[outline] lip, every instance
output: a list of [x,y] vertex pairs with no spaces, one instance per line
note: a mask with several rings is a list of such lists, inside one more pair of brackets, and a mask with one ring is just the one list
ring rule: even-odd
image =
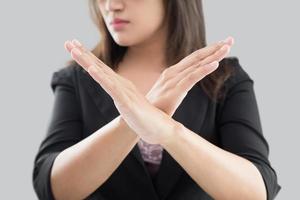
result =
[[114,18],[110,23],[111,25],[115,24],[124,23],[130,23],[128,22],[130,21],[119,18]]
[[110,25],[115,29],[113,30],[119,31],[117,30],[122,30],[129,22],[129,21],[118,18],[114,18],[116,19],[112,19],[114,20],[110,22]]

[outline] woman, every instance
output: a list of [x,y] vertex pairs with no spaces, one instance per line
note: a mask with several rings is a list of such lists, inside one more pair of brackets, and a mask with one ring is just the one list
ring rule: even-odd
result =
[[240,65],[238,59],[234,57],[225,58],[233,44],[233,38],[229,37],[225,40],[206,46],[204,20],[201,0],[91,0],[90,4],[93,18],[101,33],[101,41],[93,51],[89,52],[78,40],[66,41],[65,46],[75,61],[53,74],[51,86],[55,95],[55,101],[51,120],[46,137],[42,142],[34,162],[33,181],[34,189],[40,199],[152,199],[274,199],[281,187],[277,182],[277,176],[268,159],[269,147],[263,135],[253,87],[253,81]]

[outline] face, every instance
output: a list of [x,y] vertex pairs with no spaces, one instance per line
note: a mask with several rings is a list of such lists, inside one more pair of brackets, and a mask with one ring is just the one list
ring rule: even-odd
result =
[[[145,42],[149,41],[153,36],[162,31],[164,18],[164,13],[163,0],[98,0],[100,10],[105,23],[112,37],[117,44],[121,46],[130,46],[139,44]],[[122,22],[123,19],[126,22]],[[116,19],[120,19],[119,21]]]

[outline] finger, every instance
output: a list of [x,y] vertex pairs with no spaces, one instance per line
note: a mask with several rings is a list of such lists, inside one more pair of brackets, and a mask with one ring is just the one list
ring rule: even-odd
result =
[[65,40],[64,47],[70,54],[71,52],[71,50],[76,46],[74,45],[73,45],[71,41],[67,40],[66,42]]
[[83,52],[84,52],[88,55],[89,55],[92,60],[93,58],[95,62],[99,62],[97,64],[105,65],[105,63],[104,63],[97,57],[92,53],[84,47],[85,46],[81,44],[77,39],[73,39],[71,42],[73,46],[77,47],[78,48]]
[[232,41],[233,38],[229,37],[224,40],[217,42],[214,43],[204,48],[202,48],[194,52],[196,55],[195,57],[201,60],[202,59],[206,58],[208,56],[213,54],[220,49],[225,45],[227,45],[231,46],[233,44]]
[[69,41],[71,40],[67,40],[66,42],[65,40],[64,46],[67,51],[70,52],[73,59],[87,71],[89,71],[89,67],[94,65],[93,64],[92,59],[91,59],[85,54],[87,53],[86,49],[83,49],[82,45],[78,42],[80,41],[75,40]]
[[180,81],[178,83],[176,87],[178,87],[183,91],[189,91],[195,84],[206,76],[211,73],[218,68],[219,64],[219,62],[215,61],[214,62],[207,64],[201,67],[200,67],[192,73],[187,76]]
[[101,86],[103,86],[107,92],[113,89],[114,85],[114,82],[104,73],[103,73],[102,69],[94,65],[90,65],[88,69],[88,72],[94,80],[98,82]]
[[232,37],[228,37],[227,39],[217,42],[214,43],[208,46],[195,51],[180,61],[180,62],[169,68],[170,73],[175,74],[194,64],[199,62],[204,58],[205,58],[210,55],[213,54],[223,46],[227,44],[229,45],[233,44],[233,39]]
[[81,44],[77,39],[73,39],[71,42],[73,46],[74,46],[80,49],[81,51],[86,53],[90,58],[92,60],[107,73],[110,73],[115,72],[103,62],[96,56],[90,51]]
[[207,57],[198,64],[202,65],[207,64],[212,62],[214,61],[218,61],[218,62],[222,60],[223,58],[229,54],[231,47],[229,45],[225,45],[213,54]]
[[77,40],[73,40],[71,43],[75,46],[71,51],[72,56],[74,59],[76,61],[88,71],[88,68],[89,66],[94,64],[96,66],[101,69],[102,73],[105,73],[105,75],[110,77],[110,78],[113,82],[117,83],[121,82],[120,84],[124,85],[127,83],[124,81],[130,81],[122,77],[116,73],[109,67],[106,65],[99,59],[93,54],[89,51]]
[[73,39],[71,42],[73,46],[77,47],[81,52],[85,53],[86,58],[91,60],[92,61],[99,67],[101,67],[104,72],[105,73],[111,76],[116,81],[117,79],[120,80],[121,76],[119,75],[112,69],[103,62],[96,56],[91,52],[85,48],[83,44],[80,43],[77,39]]
[[88,59],[88,56],[90,56],[90,59],[96,63],[100,65],[99,66],[104,64],[105,65],[102,61],[98,60],[100,59],[98,58],[92,53],[85,48],[78,40],[74,39],[72,41],[68,40],[64,43],[64,46],[67,51],[71,53],[73,48],[77,48],[76,47],[82,52],[80,53],[85,53]]
[[76,46],[75,46],[73,42],[69,42],[65,44],[67,49],[71,49],[71,55],[74,60],[79,64],[87,71],[88,71],[88,67],[93,64],[94,64],[103,69],[104,73],[110,74],[112,77],[114,74],[112,70],[107,70],[108,66],[107,66],[101,61],[97,58],[97,60],[96,60],[90,56],[92,55],[90,54],[95,55],[88,51],[82,44],[79,48],[78,46],[78,42]]
[[212,61],[216,61],[218,62],[224,58],[228,53],[229,52],[227,46],[224,50],[223,47],[221,49],[217,51],[214,55],[210,56],[209,58],[204,61],[193,65],[180,72],[175,76],[171,77],[166,83],[167,87],[174,87],[174,85],[178,83],[181,80],[188,76],[192,73],[198,68],[202,67],[207,64],[214,62]]
[[226,38],[225,43],[231,46],[234,44],[234,38],[230,36],[231,37],[227,37],[227,40]]
[[[98,82],[110,96],[112,96],[115,102],[116,100],[120,104],[124,104],[124,102],[131,102],[135,99],[136,93],[135,86],[130,81],[114,72],[111,68],[107,66],[97,57],[92,53],[85,48],[78,40],[72,40],[72,42],[68,41],[66,43],[66,49],[71,51],[71,54],[75,61],[82,65],[87,70],[94,80]],[[93,62],[95,64],[89,64]],[[91,65],[93,67],[90,69]],[[96,67],[96,69],[93,68]]]
[[136,94],[129,87],[113,77],[110,76],[105,73],[104,73],[103,69],[94,65],[89,67],[88,73],[92,76],[94,80],[98,82],[108,94],[112,97],[113,101],[117,103],[119,105],[130,106],[133,101],[137,99],[132,97],[135,96],[136,98]]
[[96,65],[95,64],[91,59],[90,60],[86,53],[81,51],[81,50],[76,47],[71,50],[71,57],[81,66],[87,71],[88,71],[88,67],[92,65]]
[[100,68],[94,65],[90,65],[88,68],[88,72],[93,79],[98,83],[99,83],[104,90],[113,98],[117,100],[118,99],[119,99],[118,93],[116,89],[116,82],[113,81],[110,76],[109,76]]

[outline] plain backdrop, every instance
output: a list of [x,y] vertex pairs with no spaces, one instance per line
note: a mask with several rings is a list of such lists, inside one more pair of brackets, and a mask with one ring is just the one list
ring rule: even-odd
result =
[[[1,122],[0,155],[1,160],[0,169],[0,199],[37,199],[32,186],[32,180],[33,160],[41,141],[45,135],[50,116],[53,103],[53,96],[50,86],[50,79],[54,71],[64,66],[64,63],[71,57],[63,48],[64,40],[77,38],[90,48],[94,46],[99,39],[99,35],[89,15],[87,0],[83,1],[63,0],[42,1],[36,0],[28,0],[26,1],[0,1],[0,59],[1,63],[0,82],[0,118]],[[205,13],[207,40],[208,44],[230,35],[235,38],[235,43],[229,55],[238,57],[241,64],[253,80],[264,134],[270,146],[270,161],[278,176],[279,183],[282,188],[276,199],[295,199],[298,188],[299,176],[299,96],[299,30],[299,21],[300,17],[298,1],[273,1],[269,0],[261,1],[240,1],[234,0],[220,1],[208,0],[203,2]]]

